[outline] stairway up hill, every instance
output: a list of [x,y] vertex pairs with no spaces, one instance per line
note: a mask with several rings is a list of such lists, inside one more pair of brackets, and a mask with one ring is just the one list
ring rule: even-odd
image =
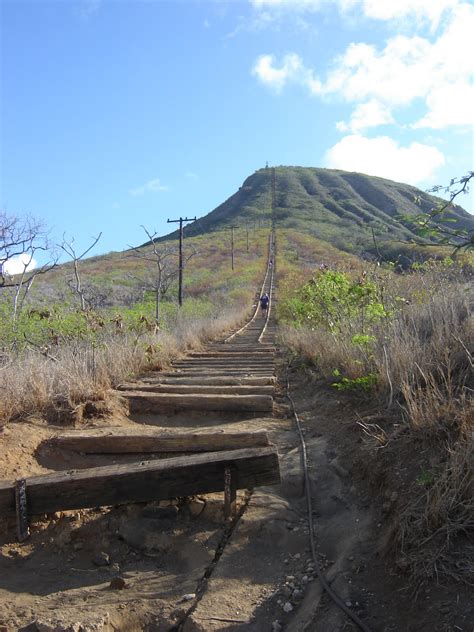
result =
[[[413,231],[396,220],[398,214],[414,215],[431,210],[439,203],[440,199],[410,185],[368,175],[329,169],[279,166],[275,168],[276,186],[276,199],[275,218],[279,228],[291,228],[313,235],[343,250],[359,253],[373,245],[373,232],[381,249],[394,241],[409,241],[415,237]],[[247,221],[269,221],[271,214],[271,168],[263,168],[248,177],[238,191],[211,212],[186,228],[186,235],[193,236],[219,230],[232,223]],[[474,230],[474,217],[459,206],[455,206],[450,215],[455,221],[450,227]],[[177,238],[177,231],[161,239]]]

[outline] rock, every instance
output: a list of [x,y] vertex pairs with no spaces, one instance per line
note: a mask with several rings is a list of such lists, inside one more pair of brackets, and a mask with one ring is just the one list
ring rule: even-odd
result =
[[118,563],[113,563],[111,567],[111,571],[118,574],[119,572],[120,574],[120,567]]
[[183,596],[181,601],[190,601],[195,599],[196,595],[195,593],[190,593],[183,595]]
[[301,554],[299,553],[297,553],[293,556],[295,560],[297,560],[301,558]]
[[109,585],[110,588],[114,590],[123,590],[126,586],[126,581],[121,577],[113,577]]
[[292,594],[292,599],[296,601],[298,601],[302,599],[304,594],[303,590],[299,589],[295,589]]
[[301,580],[302,584],[307,584],[309,580],[308,576],[306,575],[304,575]]
[[349,608],[353,607],[352,606],[352,602],[350,600],[346,600],[348,601],[345,601],[345,605]]
[[203,500],[197,499],[193,499],[188,502],[188,507],[189,511],[192,516],[197,517],[201,515],[204,510],[206,506],[206,504]]
[[290,602],[286,602],[283,606],[283,610],[285,613],[289,613],[289,612],[293,611],[294,607],[293,606]]
[[278,620],[274,620],[276,621],[272,622],[272,632],[281,632],[281,631],[283,628],[279,621]]
[[101,551],[92,560],[95,565],[100,567],[101,566],[106,566],[110,564],[110,559],[108,554],[102,551]]
[[285,577],[285,581],[288,582],[294,582],[295,580],[295,576],[291,575],[289,575]]

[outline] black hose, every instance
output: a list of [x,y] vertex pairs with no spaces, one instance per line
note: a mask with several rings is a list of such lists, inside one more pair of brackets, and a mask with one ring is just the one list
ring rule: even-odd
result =
[[364,632],[372,632],[351,609],[346,606],[344,602],[330,586],[321,569],[318,561],[314,544],[314,528],[310,485],[307,462],[307,452],[306,445],[299,418],[296,411],[295,405],[290,393],[289,380],[289,373],[290,363],[287,366],[287,375],[286,396],[291,404],[292,412],[295,419],[297,428],[301,443],[302,457],[304,471],[305,491],[307,505],[309,528],[310,544],[312,556],[317,576],[323,588],[335,604]]

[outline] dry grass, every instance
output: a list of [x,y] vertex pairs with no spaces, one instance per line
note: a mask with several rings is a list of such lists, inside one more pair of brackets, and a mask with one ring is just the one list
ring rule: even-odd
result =
[[83,401],[103,399],[108,389],[134,377],[145,370],[165,367],[175,358],[191,349],[196,349],[234,327],[241,321],[243,314],[236,311],[230,313],[223,313],[219,318],[205,319],[178,318],[171,332],[146,333],[139,335],[128,332],[118,334],[112,331],[105,331],[99,343],[94,346],[84,341],[70,342],[44,353],[39,350],[28,350],[17,356],[11,354],[0,369],[0,424],[32,414],[43,414],[53,406],[67,405],[70,409]]
[[[464,580],[474,567],[474,547],[466,547],[467,539],[474,529],[474,503],[472,442],[474,430],[474,363],[472,353],[474,346],[474,315],[472,311],[472,291],[461,276],[434,271],[391,278],[392,284],[384,289],[388,303],[396,296],[405,296],[408,302],[390,318],[373,327],[374,342],[363,349],[350,342],[358,323],[353,323],[337,335],[322,329],[311,331],[285,328],[282,339],[299,357],[316,366],[327,379],[334,381],[333,372],[335,368],[352,380],[371,374],[376,377],[376,386],[370,393],[371,398],[377,397],[381,405],[395,413],[399,410],[412,438],[422,442],[435,466],[424,481],[414,475],[404,510],[396,517],[395,540],[398,550],[413,577],[421,578],[443,573]],[[458,547],[461,542],[465,558],[458,559]],[[397,439],[390,442],[390,450],[397,450]],[[381,445],[386,445],[391,437],[385,436]],[[415,463],[412,472],[418,472]]]

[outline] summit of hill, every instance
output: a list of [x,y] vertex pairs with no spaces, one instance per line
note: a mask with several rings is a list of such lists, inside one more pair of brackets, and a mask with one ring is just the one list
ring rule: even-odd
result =
[[[400,216],[412,216],[429,211],[445,201],[413,186],[365,174],[332,169],[291,166],[279,166],[274,168],[275,180],[275,201],[274,218],[277,228],[292,228],[328,242],[344,251],[360,254],[373,245],[374,236],[382,251],[395,242],[408,242],[418,237],[410,225],[399,221]],[[211,212],[186,227],[186,235],[191,236],[200,235],[225,228],[231,224],[262,223],[270,220],[271,212],[272,167],[258,170],[246,179],[236,192]],[[453,221],[452,226],[462,229],[474,230],[474,217],[455,204],[447,215]],[[177,230],[166,236],[161,240],[177,238]]]

